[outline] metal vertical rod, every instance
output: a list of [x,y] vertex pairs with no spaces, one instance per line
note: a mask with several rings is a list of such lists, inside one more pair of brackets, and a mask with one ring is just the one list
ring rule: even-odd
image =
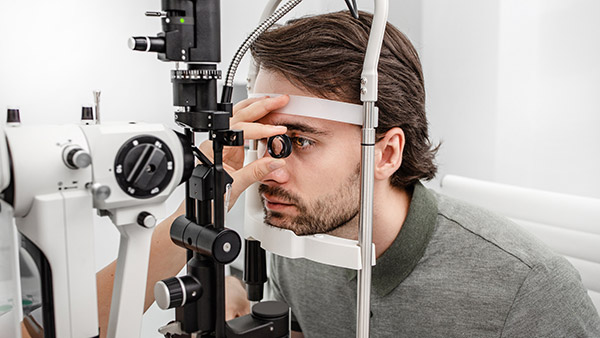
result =
[[358,270],[357,303],[357,337],[365,338],[369,337],[370,303],[372,248],[372,237],[374,182],[374,170],[375,120],[376,118],[374,102],[364,102],[363,108],[364,116],[364,123],[362,131],[362,156],[361,179],[361,204],[359,226],[359,245],[361,249],[361,261],[362,269]]
[[357,328],[356,337],[363,338],[369,338],[370,302],[371,280],[372,245],[374,178],[374,149],[378,114],[375,105],[378,94],[378,63],[388,17],[389,0],[374,0],[375,4],[373,20],[371,27],[361,75],[361,99],[364,109],[364,117],[362,141],[361,199],[359,246],[361,250],[361,260],[362,266],[358,273],[357,300]]
[[102,91],[98,90],[93,91],[93,92],[95,107],[95,114],[96,124],[100,124],[101,123],[100,112],[100,100],[101,92]]
[[[214,172],[214,197],[213,204],[214,226],[216,230],[221,230],[225,227],[224,220],[225,222],[224,198],[225,190],[224,177],[225,173],[222,162],[223,150],[223,146],[218,139],[213,138]],[[216,271],[215,282],[216,302],[216,315],[215,338],[225,338],[225,286],[224,265],[214,261]]]

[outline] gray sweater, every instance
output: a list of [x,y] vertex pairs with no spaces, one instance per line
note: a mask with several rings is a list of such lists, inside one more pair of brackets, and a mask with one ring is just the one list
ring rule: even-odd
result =
[[[435,193],[417,184],[414,190],[409,212],[400,232],[392,245],[377,261],[377,265],[373,267],[371,309],[371,337],[546,337],[600,337],[600,319],[581,282],[578,272],[562,257],[554,253],[510,221],[486,211]],[[356,305],[356,271],[328,266],[303,259],[290,259],[274,256],[272,260],[272,284],[276,298],[288,303],[305,337],[355,337]]]

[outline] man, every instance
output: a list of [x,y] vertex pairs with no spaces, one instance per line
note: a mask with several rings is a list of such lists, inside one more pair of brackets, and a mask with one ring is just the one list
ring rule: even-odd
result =
[[[373,268],[371,334],[377,337],[600,337],[600,320],[576,272],[564,258],[555,255],[509,221],[481,210],[433,193],[424,188],[419,181],[433,178],[436,168],[433,162],[435,151],[428,139],[423,79],[418,56],[411,44],[397,29],[388,24],[379,67],[379,114],[378,141],[375,147],[375,184],[373,238],[376,248],[377,263]],[[348,238],[358,238],[360,130],[357,126],[318,119],[272,113],[259,120],[262,124],[287,126],[289,135],[301,139],[285,166],[263,177],[259,190],[265,203],[265,219],[268,224],[293,230],[298,234],[325,232]],[[360,104],[359,80],[372,17],[364,13],[356,21],[346,13],[333,13],[294,21],[264,34],[253,46],[253,56],[261,68],[254,92],[310,96]],[[306,337],[355,337],[356,272],[299,259],[295,260],[274,256],[272,267],[272,283],[276,297],[290,304],[295,319]]]
[[[379,67],[379,124],[375,149],[375,170],[373,240],[376,247],[377,264],[373,267],[371,337],[600,337],[600,320],[576,272],[565,259],[554,254],[507,220],[426,190],[420,182],[435,177],[435,149],[428,140],[423,78],[417,53],[405,36],[388,24]],[[234,177],[234,199],[254,181],[259,180],[267,224],[292,230],[298,234],[328,233],[347,238],[358,238],[360,128],[353,125],[313,118],[271,113],[287,104],[289,96],[245,100],[235,107],[231,128],[244,129],[247,139],[262,139],[285,132],[295,140],[292,155],[284,160],[265,157],[243,168],[243,153],[231,148],[225,157],[227,169]],[[364,12],[357,21],[346,13],[340,12],[299,19],[263,34],[251,50],[260,68],[254,92],[308,96],[360,104],[359,80],[372,17]],[[308,337],[355,337],[356,272],[299,259],[294,260],[273,256],[271,281],[276,297],[291,305],[296,329]],[[185,252],[169,243],[167,220],[155,232],[149,274],[147,306],[152,302],[151,292],[154,282],[172,275],[183,265]],[[230,277],[227,281],[228,318],[247,313],[249,308],[240,282]],[[99,299],[111,291],[110,266],[99,275]],[[210,153],[210,145],[204,144],[202,148]]]

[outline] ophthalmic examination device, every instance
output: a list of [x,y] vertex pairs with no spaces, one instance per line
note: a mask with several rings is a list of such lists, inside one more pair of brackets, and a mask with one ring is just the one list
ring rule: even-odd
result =
[[[157,124],[128,123],[94,123],[92,108],[83,108],[81,125],[29,127],[20,124],[18,110],[8,111],[9,123],[0,132],[0,184],[3,227],[14,217],[24,247],[34,259],[42,280],[42,300],[44,337],[98,337],[98,331],[92,221],[90,211],[95,208],[100,216],[109,216],[121,233],[108,333],[108,337],[139,337],[145,290],[150,240],[156,220],[165,217],[165,200],[181,182],[186,184],[186,213],[175,220],[170,231],[172,241],[188,250],[187,275],[160,281],[154,289],[157,302],[161,308],[176,308],[176,319],[158,330],[167,337],[287,337],[289,333],[289,307],[283,302],[268,301],[255,304],[250,315],[225,322],[224,265],[234,261],[241,249],[241,239],[236,232],[225,227],[225,216],[232,179],[223,169],[222,154],[224,146],[244,146],[243,133],[229,128],[232,109],[231,98],[235,71],[243,55],[256,38],[302,0],[291,0],[277,9],[280,1],[270,1],[265,10],[262,23],[246,40],[234,58],[222,92],[221,102],[217,101],[217,81],[222,75],[215,65],[220,61],[220,0],[162,0],[162,11],[145,13],[162,19],[162,32],[155,37],[135,37],[130,39],[130,49],[157,52],[159,60],[188,64],[186,68],[171,71],[176,122],[185,129],[182,135]],[[368,337],[370,278],[370,267],[374,260],[370,237],[372,213],[372,165],[377,92],[377,65],[387,14],[387,1],[376,0],[374,21],[361,80],[361,99],[364,103],[363,152],[361,211],[361,235],[358,243],[339,242],[334,238],[303,238],[286,233],[274,235],[256,220],[256,201],[248,198],[246,212],[246,263],[244,275],[250,301],[261,301],[266,274],[264,248],[290,258],[304,255],[277,247],[282,238],[297,243],[294,247],[315,246],[321,248],[308,256],[314,260],[359,270],[357,337]],[[196,132],[206,132],[213,145],[213,159],[209,159],[194,146]],[[12,290],[18,293],[18,267],[14,269],[16,253],[9,250],[10,273],[2,274]],[[328,247],[347,250],[352,253],[347,261],[331,262],[321,253]],[[42,163],[46,169],[42,177],[37,171],[37,163]],[[353,14],[357,16],[356,5],[346,1]],[[249,88],[257,71],[251,70]],[[13,231],[8,237],[13,243],[17,237]],[[99,92],[96,110],[98,122]],[[200,162],[194,166],[194,156]]]

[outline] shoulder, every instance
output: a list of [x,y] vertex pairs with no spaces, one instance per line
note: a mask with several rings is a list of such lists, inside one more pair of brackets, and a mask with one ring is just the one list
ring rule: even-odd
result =
[[[507,313],[502,337],[522,336],[535,337],[554,337],[569,336],[575,333],[585,336],[600,335],[600,320],[577,271],[565,258],[555,253],[532,235],[510,220],[486,210],[440,194],[435,194],[438,202],[438,221],[432,241],[434,247],[449,247],[448,252],[459,256],[461,261],[471,262],[469,267],[478,266],[483,272],[487,268],[494,277],[513,283],[510,307]],[[485,262],[480,265],[472,262]]]
[[511,220],[487,210],[441,194],[434,193],[438,202],[438,214],[437,231],[442,235],[459,236],[465,244],[473,245],[473,249],[486,249],[492,254],[503,256],[507,259],[515,260],[528,269],[549,264],[554,265],[556,260],[560,260],[569,265],[564,259],[556,254],[539,240]]

